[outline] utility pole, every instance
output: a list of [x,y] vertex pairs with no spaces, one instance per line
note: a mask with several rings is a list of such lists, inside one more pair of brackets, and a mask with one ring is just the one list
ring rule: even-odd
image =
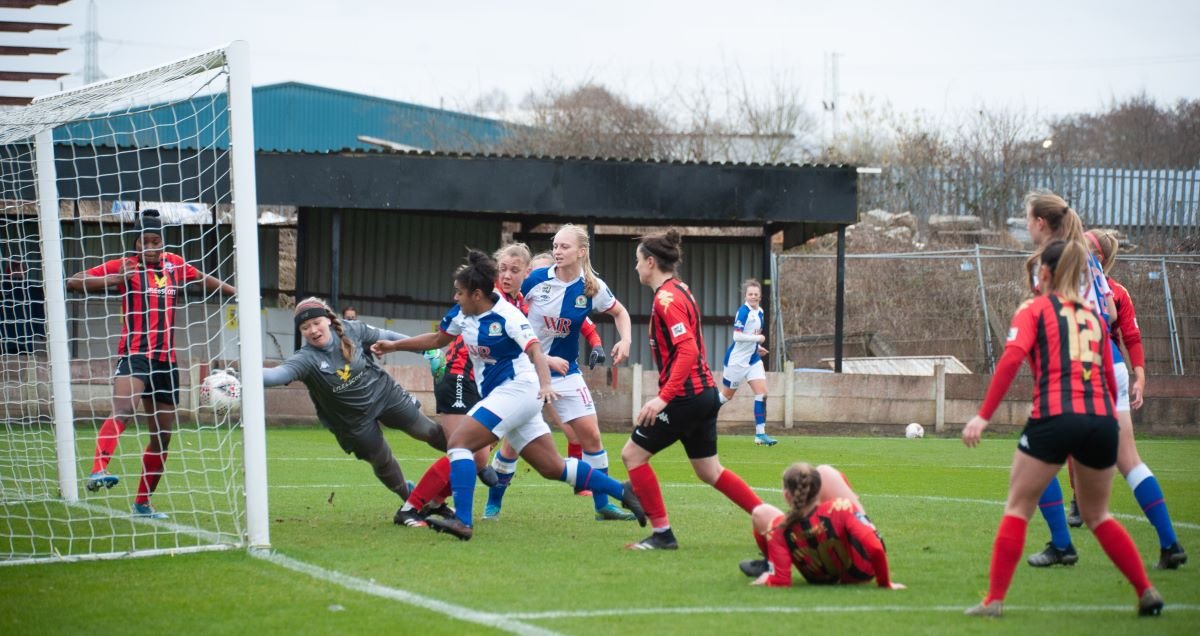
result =
[[839,59],[842,54],[835,52],[826,52],[825,57],[825,96],[822,103],[826,118],[825,132],[826,136],[824,146],[829,149],[837,141],[838,131],[838,101],[840,96],[839,85]]
[[87,11],[86,31],[83,37],[85,62],[82,75],[84,84],[90,84],[108,77],[99,69],[98,48],[100,39],[97,22],[97,12],[95,0],[90,0]]

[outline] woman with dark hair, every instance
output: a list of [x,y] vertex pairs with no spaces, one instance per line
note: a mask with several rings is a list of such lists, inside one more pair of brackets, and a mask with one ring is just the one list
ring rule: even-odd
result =
[[1023,549],[1028,525],[1040,496],[1070,456],[1075,462],[1075,482],[1081,515],[1108,556],[1130,582],[1138,595],[1137,612],[1143,616],[1160,614],[1164,600],[1151,585],[1137,550],[1123,526],[1109,512],[1108,505],[1118,453],[1119,434],[1114,409],[1116,390],[1108,327],[1081,296],[1079,284],[1088,271],[1088,253],[1081,242],[1056,240],[1041,246],[1038,266],[1039,294],[1019,307],[1010,326],[1008,342],[978,414],[965,425],[962,435],[965,446],[975,447],[1024,360],[1028,358],[1035,382],[1031,416],[1021,434],[1012,464],[1008,500],[994,543],[989,578],[989,590],[982,603],[965,611],[968,615],[1000,617],[1005,596]]
[[200,271],[181,257],[165,249],[161,220],[157,210],[143,210],[127,238],[133,254],[111,260],[76,274],[66,281],[68,291],[97,292],[114,288],[122,297],[122,331],[118,346],[118,360],[113,383],[112,415],[104,421],[97,437],[92,471],[85,485],[92,492],[115,486],[120,478],[107,470],[121,434],[135,417],[138,397],[142,398],[143,407],[150,415],[150,440],[142,456],[142,473],[132,511],[135,517],[164,519],[168,514],[154,510],[149,501],[162,476],[177,413],[179,386],[174,339],[175,313],[179,290],[197,280],[208,291],[220,291],[229,297],[237,293],[234,287]]
[[757,578],[751,584],[775,587],[791,587],[793,565],[810,584],[863,583],[874,579],[879,587],[904,590],[905,585],[890,581],[888,561],[883,542],[845,477],[832,466],[794,463],[782,475],[783,496],[788,505],[787,513],[770,504],[761,504],[752,513],[755,540],[764,559],[744,561],[739,565],[744,573]]
[[675,275],[682,258],[681,236],[676,229],[643,235],[636,251],[636,269],[640,282],[654,291],[649,331],[650,344],[659,374],[659,393],[643,405],[638,414],[632,434],[622,450],[622,458],[634,488],[653,526],[653,534],[626,547],[637,550],[674,550],[679,546],[671,527],[657,478],[649,462],[656,454],[677,442],[681,442],[696,474],[702,481],[714,487],[749,514],[763,502],[737,474],[721,465],[717,455],[717,416],[720,406],[716,386],[706,360],[699,308],[688,287]]
[[377,342],[372,349],[379,354],[400,350],[418,352],[444,346],[461,334],[471,356],[481,399],[467,414],[469,422],[450,433],[447,456],[434,463],[421,479],[416,490],[439,492],[449,483],[457,510],[453,519],[427,519],[430,528],[466,541],[473,537],[473,501],[475,470],[474,453],[505,437],[514,450],[546,479],[564,481],[578,490],[587,488],[616,498],[645,525],[645,515],[632,489],[575,459],[562,460],[555,446],[549,428],[540,415],[543,403],[558,397],[551,388],[550,372],[540,344],[526,316],[494,290],[498,274],[496,262],[483,252],[470,250],[467,264],[459,268],[454,277],[455,305],[442,320],[438,331],[401,340]]

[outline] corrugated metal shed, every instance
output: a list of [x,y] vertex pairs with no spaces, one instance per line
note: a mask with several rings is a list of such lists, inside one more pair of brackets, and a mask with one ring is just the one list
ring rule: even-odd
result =
[[[343,212],[339,275],[339,306],[354,305],[360,314],[393,318],[438,320],[453,306],[452,274],[463,261],[468,246],[490,253],[500,246],[501,222],[482,219],[468,219],[432,214],[396,214],[383,211],[354,210]],[[305,209],[301,215],[301,243],[297,257],[297,288],[300,295],[315,295],[329,300],[331,293],[333,211],[326,209]]]
[[[421,149],[452,151],[470,151],[492,144],[508,135],[510,123],[436,108],[295,82],[253,87],[255,141],[258,150],[286,152],[327,152],[348,149],[364,150],[378,147],[358,140],[361,134]],[[184,148],[228,148],[228,119],[225,93],[193,97],[183,101],[148,105],[128,114],[90,120],[55,129],[55,141],[62,143],[86,142],[90,144],[118,147],[177,146],[182,139]]]
[[[762,267],[762,240],[757,238],[733,239],[688,236],[683,240],[684,262],[678,273],[681,280],[688,284],[701,310],[702,320],[702,333],[707,351],[707,360],[714,371],[722,370],[725,351],[732,339],[732,318],[741,304],[740,283],[747,278],[758,277]],[[652,292],[640,284],[634,269],[636,241],[627,236],[598,236],[592,250],[592,265],[632,316],[632,340],[630,359],[649,369],[655,368],[648,341],[648,321]],[[617,341],[617,333],[611,318],[594,316],[607,351]],[[549,249],[551,238],[529,240],[530,247],[535,253]]]

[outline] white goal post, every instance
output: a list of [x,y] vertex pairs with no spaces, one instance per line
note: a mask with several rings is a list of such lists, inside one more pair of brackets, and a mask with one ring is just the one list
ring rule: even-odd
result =
[[[237,42],[162,66],[35,100],[28,106],[0,110],[0,388],[0,565],[269,546],[258,233],[252,102],[246,42]],[[235,369],[243,385],[241,409],[221,416],[197,403],[200,381],[217,368]],[[161,256],[143,240],[155,228],[162,239]]]

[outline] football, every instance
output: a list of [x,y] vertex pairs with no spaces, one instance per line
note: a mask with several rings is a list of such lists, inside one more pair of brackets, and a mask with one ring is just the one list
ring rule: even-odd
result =
[[206,377],[200,388],[200,406],[210,408],[219,416],[225,415],[237,409],[240,405],[241,389],[239,380],[230,373],[218,370]]
[[922,438],[925,432],[923,426],[918,423],[914,422],[907,425],[905,429],[905,437],[911,439]]

